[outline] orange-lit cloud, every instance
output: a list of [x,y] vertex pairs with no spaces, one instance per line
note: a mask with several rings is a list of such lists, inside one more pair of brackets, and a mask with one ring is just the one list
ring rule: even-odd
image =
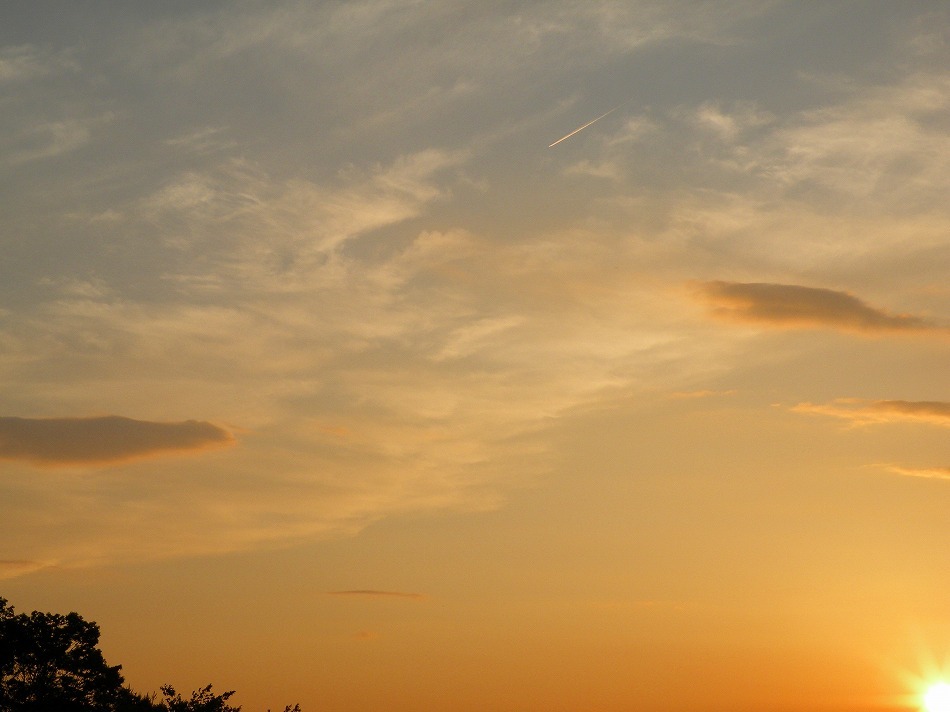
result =
[[420,600],[425,598],[424,594],[417,593],[375,590],[343,590],[341,591],[332,591],[327,593],[330,595],[348,597],[376,597],[383,598],[390,597]]
[[42,562],[29,560],[0,560],[0,580],[11,578],[15,578],[19,576],[37,571],[47,567],[49,565]]
[[859,399],[841,398],[826,404],[801,403],[791,407],[793,411],[841,418],[858,425],[907,421],[926,422],[950,428],[950,403],[938,401],[879,400],[869,401]]
[[867,333],[932,331],[941,328],[921,318],[905,314],[896,314],[871,306],[847,292],[829,289],[787,284],[711,281],[699,284],[699,297],[709,304],[715,316],[738,321],[758,323],[780,328],[799,328],[820,327]]
[[38,418],[0,417],[0,459],[21,460],[44,465],[59,465],[109,463],[179,451],[199,450],[233,443],[234,439],[230,433],[208,422],[190,420],[182,422],[148,422],[117,416],[80,418]]
[[950,467],[924,468],[915,468],[893,465],[885,465],[886,469],[893,473],[903,476],[929,479],[950,480]]
[[735,395],[737,391],[733,389],[722,391],[703,389],[704,390],[686,391],[677,391],[670,394],[670,398],[681,399],[696,399],[716,397],[729,396]]

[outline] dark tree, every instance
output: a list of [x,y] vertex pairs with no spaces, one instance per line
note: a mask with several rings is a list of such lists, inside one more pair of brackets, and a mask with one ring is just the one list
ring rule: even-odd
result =
[[[99,628],[94,622],[86,622],[77,612],[64,615],[43,613],[17,614],[4,598],[0,597],[0,712],[240,712],[240,708],[227,704],[234,691],[214,695],[211,684],[194,692],[186,700],[170,686],[162,686],[163,700],[157,701],[155,695],[140,695],[124,686],[119,665],[109,666],[98,648]],[[299,705],[285,707],[284,712],[301,712]]]
[[240,707],[235,707],[227,704],[227,700],[233,695],[235,691],[228,691],[216,696],[212,691],[212,685],[210,684],[201,689],[194,691],[189,700],[183,699],[171,685],[165,685],[160,689],[165,697],[162,709],[166,709],[170,712],[240,712]]
[[[216,696],[212,691],[212,684],[193,692],[190,699],[186,700],[169,685],[163,686],[161,690],[165,698],[158,708],[170,712],[239,712],[242,708],[228,705],[227,701],[235,692],[229,691]],[[287,705],[282,712],[301,712],[300,706],[296,703],[293,707]]]
[[75,612],[64,615],[43,613],[17,614],[4,598],[0,598],[0,711],[5,712],[115,712],[151,708],[150,704],[124,687],[119,666],[109,666],[98,648],[99,628],[95,623],[86,621]]

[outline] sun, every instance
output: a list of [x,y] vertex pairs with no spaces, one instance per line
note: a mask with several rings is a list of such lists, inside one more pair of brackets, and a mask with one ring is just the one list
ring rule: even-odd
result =
[[925,692],[922,699],[923,699],[924,712],[950,712],[950,684],[941,681],[930,685]]

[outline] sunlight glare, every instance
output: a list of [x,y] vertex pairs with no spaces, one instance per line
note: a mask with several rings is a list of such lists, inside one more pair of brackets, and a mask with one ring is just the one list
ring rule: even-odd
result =
[[943,682],[938,682],[929,686],[923,697],[924,708],[925,712],[950,712],[950,684]]

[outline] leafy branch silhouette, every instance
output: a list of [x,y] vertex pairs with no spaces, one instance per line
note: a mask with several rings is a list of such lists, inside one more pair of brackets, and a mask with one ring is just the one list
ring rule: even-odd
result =
[[[161,699],[155,694],[140,694],[125,686],[120,665],[109,666],[98,647],[100,632],[97,623],[86,621],[75,611],[65,615],[35,611],[30,614],[17,614],[4,598],[0,597],[0,712],[240,712],[241,707],[228,704],[234,690],[215,694],[210,684],[192,692],[189,698],[184,698],[170,685],[161,686]],[[286,706],[283,712],[302,712],[297,704]]]

